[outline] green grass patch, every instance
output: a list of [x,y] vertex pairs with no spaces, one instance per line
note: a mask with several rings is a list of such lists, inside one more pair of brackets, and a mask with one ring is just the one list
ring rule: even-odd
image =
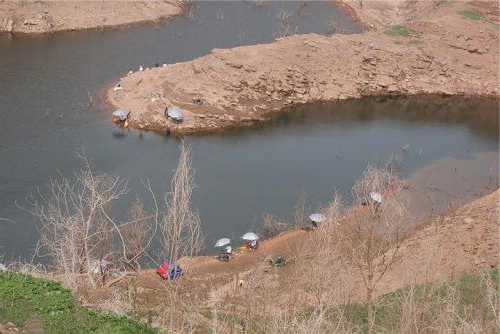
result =
[[[377,333],[396,333],[401,327],[401,322],[404,305],[411,296],[413,305],[421,306],[422,311],[418,319],[423,323],[434,323],[436,317],[449,307],[452,302],[458,319],[465,319],[472,317],[487,322],[495,322],[495,316],[488,305],[486,288],[483,279],[478,275],[466,275],[457,280],[438,285],[434,284],[416,286],[412,292],[407,288],[395,291],[382,296],[376,301],[374,308],[376,316],[375,327]],[[328,319],[331,323],[337,323],[342,317],[355,328],[357,328],[362,332],[368,332],[368,313],[366,304],[357,303],[329,309],[327,313]],[[494,285],[494,289],[499,295],[499,270],[496,269],[488,273]],[[303,314],[303,320],[313,316],[314,310],[309,310]]]
[[468,19],[478,21],[483,19],[484,18],[482,14],[476,11],[469,10],[466,10],[459,12],[463,17]]
[[15,273],[0,272],[0,322],[10,321],[21,327],[29,319],[33,317],[40,319],[45,333],[111,333],[115,334],[142,333],[158,333],[155,330],[124,317],[96,312],[81,306],[76,303],[70,291],[62,287],[59,283]]
[[405,26],[401,25],[391,25],[384,33],[391,36],[395,36],[408,37],[411,35],[415,35],[416,33],[415,31]]

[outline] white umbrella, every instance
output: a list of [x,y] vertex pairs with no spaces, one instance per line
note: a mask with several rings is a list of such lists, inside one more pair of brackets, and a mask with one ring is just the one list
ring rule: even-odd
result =
[[316,223],[320,223],[324,221],[325,220],[325,216],[319,213],[313,213],[315,214],[311,214],[309,217],[310,220]]
[[375,202],[380,204],[381,202],[382,204],[382,195],[380,193],[376,192],[370,192],[369,195],[371,199]]
[[184,118],[183,113],[183,111],[179,108],[175,106],[172,106],[168,108],[167,107],[166,114],[167,117],[172,119],[177,122],[182,122]]
[[223,247],[229,244],[230,244],[230,239],[228,238],[223,238],[219,239],[215,244],[214,247]]
[[259,236],[253,232],[249,232],[245,234],[242,237],[243,240],[254,241],[259,239]]
[[128,119],[130,112],[125,110],[119,109],[117,110],[115,110],[112,115],[113,117],[114,118],[120,121],[124,121]]

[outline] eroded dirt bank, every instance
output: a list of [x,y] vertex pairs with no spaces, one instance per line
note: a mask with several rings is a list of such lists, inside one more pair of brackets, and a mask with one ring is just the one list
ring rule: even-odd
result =
[[0,32],[25,33],[43,33],[68,30],[78,30],[116,26],[134,23],[159,20],[181,14],[183,9],[180,1],[173,0],[143,1],[70,1],[66,0],[58,1],[19,1],[0,1]]
[[[494,2],[390,1],[378,1],[354,8],[361,21],[370,28],[367,32],[355,35],[335,35],[330,37],[313,34],[285,38],[270,44],[241,47],[224,50],[213,50],[211,54],[192,61],[134,73],[120,79],[121,91],[108,90],[107,99],[115,107],[131,111],[129,122],[131,127],[185,133],[216,130],[265,120],[271,114],[291,104],[352,98],[385,94],[453,94],[498,96],[498,15]],[[164,108],[170,105],[178,105],[186,110],[185,121],[180,126],[164,118]]]

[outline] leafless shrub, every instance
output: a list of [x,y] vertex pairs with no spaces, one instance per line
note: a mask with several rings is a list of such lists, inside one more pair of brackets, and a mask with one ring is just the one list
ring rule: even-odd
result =
[[323,226],[334,228],[339,225],[343,217],[344,206],[342,196],[335,194],[333,198],[323,211],[325,216],[325,223]]
[[296,32],[297,31],[297,27],[295,27],[295,32],[294,29],[293,31],[291,18],[293,14],[285,10],[280,10],[279,15],[278,13],[278,18],[280,25],[279,31],[278,33],[278,37],[284,37],[289,36]]
[[193,19],[196,17],[198,9],[198,5],[192,0],[183,0],[181,4],[180,5],[183,9],[183,15],[189,19]]
[[194,187],[193,171],[191,166],[190,149],[183,142],[177,168],[171,182],[171,187],[170,192],[165,199],[166,205],[166,212],[160,221],[162,249],[166,257],[172,261],[176,261],[183,256],[192,256],[198,253],[202,247],[202,240],[201,221],[199,215],[191,207],[192,192]]
[[100,267],[101,260],[112,252],[111,233],[114,227],[114,223],[109,216],[108,212],[113,202],[126,193],[126,183],[119,178],[106,175],[95,175],[87,161],[85,165],[75,177],[74,182],[64,177],[50,181],[49,195],[40,195],[40,199],[34,202],[34,208],[32,212],[38,219],[40,231],[40,241],[41,249],[52,259],[57,271],[63,274],[65,283],[71,287],[75,287],[79,277],[85,276],[88,283],[95,287],[96,283],[95,275],[102,271]]
[[334,19],[333,19],[328,22],[328,28],[327,32],[330,34],[332,34],[341,33],[342,31],[341,25]]
[[306,205],[306,197],[304,193],[300,193],[299,197],[295,206],[294,217],[294,224],[296,229],[300,229],[305,227],[308,221],[308,219],[306,213],[307,210]]
[[120,227],[126,247],[125,258],[122,259],[127,267],[134,270],[139,270],[141,261],[145,254],[145,252],[151,241],[152,237],[154,237],[155,230],[153,227],[153,215],[148,214],[145,210],[142,202],[137,198],[130,207],[129,212],[129,222]]
[[191,333],[206,332],[199,329],[203,328],[209,328],[209,321],[205,315],[206,309],[202,306],[200,301],[196,298],[186,298],[186,291],[181,289],[175,285],[170,285],[169,288],[162,291],[162,299],[164,303],[157,311],[158,316],[155,320],[155,327],[168,328],[168,331],[174,333]]
[[111,312],[123,316],[129,314],[133,309],[132,305],[129,299],[120,288],[113,288],[109,296],[105,298],[100,300],[96,303],[91,306],[94,308],[102,311]]
[[[499,297],[494,287],[491,276],[486,271],[479,274],[479,282],[468,284],[477,284],[472,296],[466,289],[459,289],[459,285],[453,282],[417,287],[413,284],[400,293],[401,303],[399,325],[400,323],[399,333],[417,333],[424,332],[447,333],[494,333],[500,330],[497,314]],[[470,298],[474,299],[472,304]]]
[[305,290],[309,297],[310,303],[316,308],[322,308],[331,304],[332,299],[339,303],[343,302],[347,304],[350,300],[350,294],[352,290],[352,286],[347,278],[346,270],[339,272],[338,257],[337,230],[342,217],[343,206],[341,197],[336,195],[326,208],[322,211],[326,218],[313,233],[308,235],[308,240],[297,259],[296,269],[297,273],[295,275],[302,281],[307,282]]
[[5,266],[6,271],[18,272],[23,274],[32,276],[37,277],[49,277],[50,273],[44,265],[40,264],[33,263],[17,262],[12,262]]
[[289,226],[286,222],[282,221],[281,221],[276,217],[272,215],[265,215],[264,217],[262,226],[260,230],[260,234],[262,238],[267,239],[274,237],[287,230],[288,230]]
[[[339,259],[349,266],[354,267],[361,278],[366,292],[366,299],[368,307],[368,325],[369,333],[373,332],[375,318],[373,305],[375,289],[382,278],[399,258],[399,248],[403,239],[402,230],[407,213],[405,204],[398,195],[397,191],[400,186],[398,179],[390,172],[368,167],[363,176],[353,187],[354,205],[347,213],[345,219],[338,228],[338,243],[341,254]],[[374,203],[370,197],[371,192],[379,192],[384,198],[381,204]]]
[[[500,313],[499,315],[500,307],[500,296],[498,292],[498,286],[496,289],[494,280],[489,276],[487,272],[481,272],[481,283],[484,288],[484,297],[485,303],[493,316],[494,322],[494,327],[500,332]],[[496,284],[500,284],[500,282],[496,282]]]

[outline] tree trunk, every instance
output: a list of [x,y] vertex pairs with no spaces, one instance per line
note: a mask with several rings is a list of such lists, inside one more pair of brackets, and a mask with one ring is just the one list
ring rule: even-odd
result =
[[368,334],[372,334],[373,333],[374,321],[373,302],[372,303],[373,295],[373,290],[370,288],[368,288],[367,291],[367,303],[368,323]]

